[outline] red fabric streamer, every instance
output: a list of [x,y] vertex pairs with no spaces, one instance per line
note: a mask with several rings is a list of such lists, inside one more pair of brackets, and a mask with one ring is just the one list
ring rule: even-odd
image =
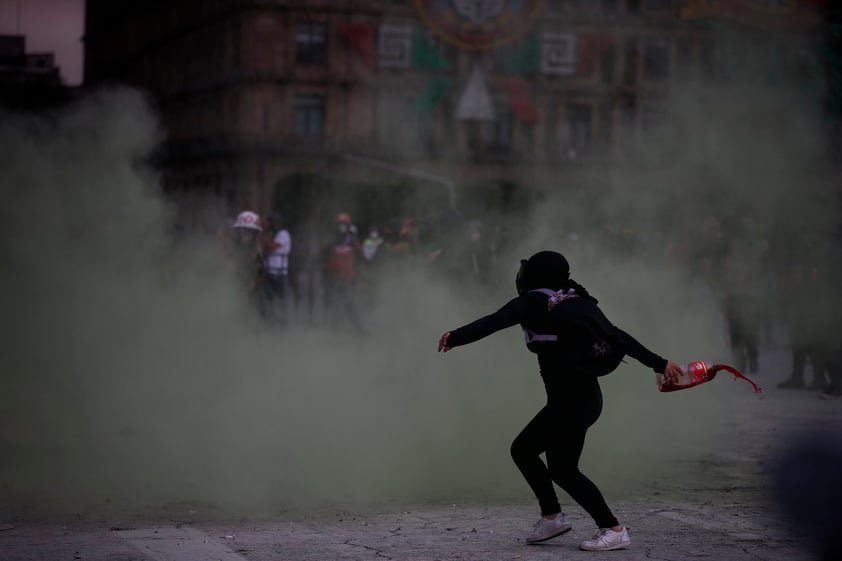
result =
[[365,23],[343,23],[338,26],[338,31],[349,43],[354,49],[358,51],[368,66],[373,66],[374,62],[376,39],[375,29],[373,25]]
[[526,82],[522,78],[513,77],[511,78],[502,78],[499,83],[509,99],[515,113],[522,122],[533,123],[539,121],[539,114],[535,105],[530,96]]

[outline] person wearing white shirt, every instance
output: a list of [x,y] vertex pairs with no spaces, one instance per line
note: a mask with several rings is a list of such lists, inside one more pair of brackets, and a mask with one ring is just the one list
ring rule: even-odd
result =
[[282,221],[279,213],[273,211],[267,218],[267,226],[264,239],[265,277],[266,314],[271,322],[281,324],[286,323],[288,316],[287,311],[291,309],[289,298],[290,294],[288,281],[289,275],[289,258],[292,246],[292,241],[289,231],[282,227]]

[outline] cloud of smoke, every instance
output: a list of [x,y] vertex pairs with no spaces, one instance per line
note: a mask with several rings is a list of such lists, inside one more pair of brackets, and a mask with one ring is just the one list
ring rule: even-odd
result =
[[[143,161],[160,138],[155,118],[141,97],[130,91],[101,92],[52,117],[5,117],[0,125],[0,184],[7,204],[0,211],[3,310],[0,410],[0,491],[10,504],[41,504],[49,508],[110,501],[122,505],[160,504],[169,501],[204,501],[241,510],[337,507],[419,501],[530,500],[528,490],[508,458],[509,441],[541,406],[543,397],[535,361],[511,330],[441,357],[432,349],[440,333],[496,309],[512,295],[517,259],[549,246],[569,254],[574,276],[599,298],[609,318],[656,352],[679,361],[723,358],[726,348],[721,314],[715,299],[698,275],[669,257],[681,241],[694,240],[706,217],[738,210],[751,216],[765,233],[778,226],[784,208],[790,225],[827,220],[820,198],[799,197],[792,207],[792,185],[802,185],[822,146],[811,98],[798,88],[774,89],[732,84],[722,88],[676,88],[667,124],[685,133],[679,150],[646,172],[624,165],[605,171],[608,196],[595,201],[557,191],[512,226],[518,242],[499,258],[501,275],[488,290],[448,284],[417,270],[382,283],[369,315],[374,334],[367,337],[302,325],[279,333],[262,326],[212,240],[196,237],[175,244],[170,233],[174,210],[158,192],[156,175]],[[734,389],[713,383],[704,391],[658,394],[652,373],[632,362],[604,380],[605,412],[587,444],[582,468],[608,491],[644,481],[661,463],[722,435],[716,396]],[[654,157],[667,150],[656,134],[644,135],[626,140],[627,148]],[[615,240],[630,232],[643,242],[635,252],[618,246]],[[583,216],[580,200],[596,210]]]
[[[825,160],[825,133],[821,121],[822,77],[766,79],[762,76],[787,76],[778,59],[759,59],[748,73],[725,80],[670,83],[670,97],[659,122],[649,128],[615,131],[617,158],[610,168],[591,173],[592,196],[553,177],[534,178],[534,169],[523,169],[524,180],[546,185],[550,193],[514,227],[519,242],[507,258],[511,262],[544,248],[558,249],[569,257],[573,276],[599,298],[608,317],[657,353],[681,363],[699,359],[733,363],[722,306],[725,294],[737,289],[731,270],[758,266],[760,280],[753,290],[764,299],[765,311],[778,328],[782,324],[781,304],[770,297],[774,273],[788,275],[792,257],[807,247],[829,242],[838,214],[837,194],[831,188]],[[753,399],[749,388],[735,388],[718,379],[703,389],[664,395],[655,391],[651,373],[633,361],[602,381],[606,401],[602,420],[592,429],[583,458],[583,471],[594,476],[609,494],[621,488],[626,493],[650,479],[672,460],[693,455],[727,437],[728,412],[716,396],[730,391],[746,391],[746,399]],[[780,380],[765,378],[764,373],[781,372],[761,351],[759,382],[768,389]],[[714,257],[709,281],[705,279],[705,257]],[[765,247],[766,257],[751,262],[743,255],[756,259]],[[494,356],[482,361],[490,369]]]
[[445,362],[433,350],[442,325],[457,321],[455,315],[429,313],[430,301],[446,305],[451,296],[443,286],[428,286],[422,278],[409,277],[384,294],[377,334],[366,339],[325,329],[299,327],[280,333],[261,326],[234,273],[225,266],[213,239],[189,238],[176,245],[171,234],[175,209],[159,194],[156,175],[143,163],[159,139],[156,119],[139,94],[123,90],[98,93],[49,118],[6,116],[0,132],[4,144],[2,186],[6,204],[2,211],[3,306],[4,310],[0,447],[4,460],[0,478],[7,504],[61,509],[113,505],[154,505],[169,501],[203,501],[233,508],[294,508],[472,496],[486,492],[512,468],[493,459],[507,450],[496,438],[521,396],[504,385],[506,369],[496,368],[480,378],[465,376],[472,351]]

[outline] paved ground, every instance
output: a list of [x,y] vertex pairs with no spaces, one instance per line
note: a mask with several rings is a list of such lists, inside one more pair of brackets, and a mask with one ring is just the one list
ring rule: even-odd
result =
[[[783,369],[777,369],[777,377],[760,379],[766,389],[762,399],[745,399],[746,393],[733,392],[741,407],[732,408],[733,437],[727,444],[693,449],[667,467],[673,473],[689,474],[693,477],[660,478],[623,502],[611,501],[617,516],[630,526],[633,543],[630,549],[600,554],[578,551],[577,543],[592,534],[591,524],[580,509],[568,509],[575,528],[568,535],[543,545],[525,546],[522,540],[536,515],[534,504],[436,504],[390,507],[364,512],[334,512],[291,514],[260,520],[224,520],[208,515],[201,506],[169,505],[152,514],[118,513],[101,518],[85,516],[64,520],[29,519],[0,504],[0,517],[8,526],[0,526],[0,561],[64,560],[69,561],[195,561],[309,561],[382,559],[483,561],[490,560],[610,559],[615,560],[747,560],[792,561],[816,559],[806,547],[802,536],[782,521],[777,505],[768,498],[768,476],[775,468],[771,461],[782,432],[829,422],[842,417],[842,400],[819,400],[813,392],[774,389]],[[774,359],[786,360],[781,349]]]

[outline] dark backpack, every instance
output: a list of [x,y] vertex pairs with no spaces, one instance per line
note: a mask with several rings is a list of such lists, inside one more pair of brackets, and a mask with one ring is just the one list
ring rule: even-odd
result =
[[[625,353],[617,336],[618,330],[606,317],[592,298],[575,296],[563,299],[552,306],[552,313],[559,314],[558,318],[561,328],[558,334],[561,344],[571,347],[569,358],[573,367],[581,372],[599,377],[612,373],[623,361]],[[537,289],[551,297],[557,293],[548,289]]]
[[600,377],[612,373],[623,361],[625,354],[615,336],[616,330],[599,309],[596,304],[592,304],[596,311],[593,317],[589,316],[583,317],[575,317],[573,322],[576,328],[585,333],[589,345],[590,355],[581,365],[582,369],[593,375]]

